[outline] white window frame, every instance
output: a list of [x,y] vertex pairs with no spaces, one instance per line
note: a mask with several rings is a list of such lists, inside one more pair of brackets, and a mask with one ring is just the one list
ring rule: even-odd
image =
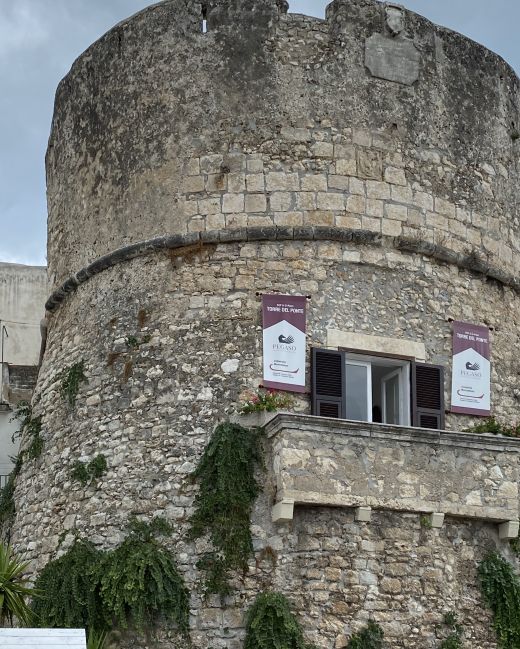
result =
[[367,374],[367,378],[370,382],[367,387],[368,401],[369,408],[367,421],[372,423],[372,365],[380,365],[382,364],[395,367],[395,371],[399,373],[399,386],[400,392],[399,415],[400,422],[398,425],[407,427],[411,426],[411,361],[402,359],[390,358],[382,356],[372,356],[361,353],[345,352],[345,361],[346,365],[355,365],[370,366]]
[[[354,359],[356,360],[350,360],[350,358],[346,356],[345,361],[346,366],[345,371],[346,373],[348,365],[361,366],[367,368],[367,383],[366,387],[367,393],[367,414],[368,418],[367,421],[372,422],[372,367],[371,362]],[[346,379],[345,382],[346,385]]]

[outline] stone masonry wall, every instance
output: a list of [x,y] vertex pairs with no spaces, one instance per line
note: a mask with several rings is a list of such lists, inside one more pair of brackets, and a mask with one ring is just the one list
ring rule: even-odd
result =
[[[494,413],[509,420],[516,416],[513,365],[519,343],[511,310],[517,303],[505,289],[456,268],[382,248],[344,243],[297,242],[230,244],[170,254],[155,254],[116,266],[79,287],[50,318],[47,350],[38,383],[34,412],[43,414],[45,448],[41,459],[25,463],[16,488],[17,517],[12,538],[39,570],[54,555],[64,530],[76,530],[102,547],[114,547],[124,537],[124,526],[132,513],[147,517],[165,515],[177,530],[171,542],[192,593],[192,629],[201,649],[216,647],[238,649],[243,635],[243,614],[259,589],[273,587],[291,596],[310,635],[324,648],[342,647],[341,640],[372,611],[384,624],[390,647],[433,647],[441,612],[464,593],[464,617],[482,649],[495,648],[482,614],[474,569],[485,548],[498,543],[495,527],[460,521],[438,532],[421,530],[418,517],[381,512],[369,527],[353,523],[349,512],[297,510],[293,528],[274,529],[269,518],[275,495],[272,477],[256,506],[252,524],[256,555],[245,581],[238,580],[238,593],[223,609],[217,600],[204,603],[197,589],[201,577],[194,567],[205,543],[188,544],[184,537],[196,487],[187,480],[217,423],[227,417],[244,388],[253,388],[261,382],[261,311],[256,292],[285,291],[288,286],[297,294],[310,294],[308,325],[310,344],[325,345],[327,327],[424,341],[429,361],[449,364],[451,329],[445,314],[487,317],[502,322],[493,336],[495,367],[507,370],[494,373]],[[89,384],[82,384],[73,412],[58,395],[61,370],[84,358]],[[97,486],[85,488],[69,479],[74,460],[89,460],[100,452],[106,455],[109,469]],[[132,336],[141,341],[149,334],[151,338],[132,351],[125,340]],[[461,429],[466,419],[451,415],[448,425]],[[275,569],[267,558],[272,546],[279,557]],[[394,619],[388,611],[388,598],[398,610]],[[141,310],[147,314],[142,330],[138,322]],[[176,645],[160,634],[165,649]],[[74,537],[69,533],[60,551],[66,549]],[[308,412],[308,402],[302,401],[298,408]],[[327,539],[329,525],[338,531]]]
[[[518,420],[520,223],[518,219],[518,79],[504,61],[479,45],[407,11],[372,0],[333,0],[324,20],[288,15],[284,0],[167,0],[123,22],[88,48],[59,86],[47,160],[49,216],[49,277],[52,290],[68,283],[49,304],[47,346],[33,404],[35,414],[43,417],[44,452],[39,460],[26,461],[17,480],[13,540],[37,572],[79,533],[105,549],[120,543],[130,515],[167,517],[176,528],[170,543],[191,591],[191,634],[198,649],[240,649],[244,637],[244,612],[261,589],[277,589],[289,596],[309,637],[323,649],[340,649],[370,615],[383,624],[389,648],[434,649],[440,643],[442,613],[456,608],[473,647],[497,649],[477,583],[476,566],[490,548],[509,549],[497,539],[496,525],[450,518],[442,530],[425,530],[417,514],[377,511],[371,524],[354,523],[352,511],[298,506],[293,524],[275,527],[270,519],[277,488],[272,471],[260,479],[265,488],[255,505],[252,524],[255,552],[246,575],[236,577],[237,593],[224,602],[202,598],[196,562],[207,543],[185,541],[196,488],[189,480],[216,424],[230,416],[244,390],[262,383],[260,292],[309,294],[308,344],[326,347],[329,329],[425,343],[427,362],[451,366],[451,318],[486,324],[492,328],[492,412],[507,424]],[[97,484],[84,487],[69,478],[75,460],[87,461],[101,452],[107,457],[108,471]],[[74,410],[58,394],[62,371],[84,359],[88,383],[82,384]],[[167,251],[144,240],[181,234],[194,245]],[[181,649],[173,630],[155,629],[160,649]],[[476,419],[448,414],[447,428],[461,431]],[[142,647],[143,642],[123,637],[121,648]],[[298,412],[309,413],[308,394],[297,402]],[[443,253],[431,257],[431,244]],[[94,268],[84,268],[106,254]]]
[[202,2],[182,2],[166,1],[117,26],[80,57],[59,87],[48,158],[50,280],[54,286],[99,256],[130,243],[168,233],[260,225],[333,224],[441,242],[458,251],[472,250],[518,272],[520,243],[517,204],[514,197],[517,175],[518,80],[510,68],[498,57],[477,44],[409,12],[403,13],[404,31],[399,37],[420,52],[419,78],[410,86],[371,76],[365,65],[366,40],[377,33],[389,47],[393,42],[385,22],[385,5],[374,0],[338,0],[329,7],[327,21],[280,13],[273,0],[255,3],[268,14],[251,14],[248,2],[220,2],[219,20],[201,33]]

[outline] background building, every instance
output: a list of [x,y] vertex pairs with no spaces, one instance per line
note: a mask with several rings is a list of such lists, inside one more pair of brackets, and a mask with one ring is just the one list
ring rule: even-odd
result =
[[11,437],[18,427],[17,421],[12,421],[13,410],[20,401],[30,401],[36,381],[41,342],[40,324],[45,312],[44,306],[47,295],[47,285],[46,268],[0,263],[0,324],[2,364],[2,379],[0,401],[0,481],[4,482],[12,467],[11,457],[16,455],[19,442],[13,443]]

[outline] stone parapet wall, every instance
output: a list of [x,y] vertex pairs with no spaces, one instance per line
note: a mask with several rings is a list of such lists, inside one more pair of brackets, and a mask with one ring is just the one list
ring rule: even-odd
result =
[[277,486],[277,502],[290,498],[297,504],[351,507],[368,507],[420,513],[440,513],[451,516],[498,522],[517,521],[519,517],[519,493],[520,441],[515,439],[400,427],[282,414],[267,424],[266,431],[272,445],[272,464]]
[[[337,225],[444,242],[454,251],[476,250],[484,259],[518,271],[519,234],[515,189],[517,182],[518,79],[502,60],[479,45],[408,12],[403,12],[403,31],[394,38],[389,34],[384,4],[370,0],[331,3],[325,20],[284,14],[282,5],[270,0],[257,4],[244,1],[208,3],[208,33],[201,33],[203,3],[169,1],[150,8],[117,26],[80,57],[59,87],[47,161],[49,208],[49,251],[51,284],[55,286],[99,257],[125,245],[167,234],[261,225]],[[396,39],[420,52],[419,77],[410,86],[371,75],[365,64],[367,42],[374,33],[390,48]]]

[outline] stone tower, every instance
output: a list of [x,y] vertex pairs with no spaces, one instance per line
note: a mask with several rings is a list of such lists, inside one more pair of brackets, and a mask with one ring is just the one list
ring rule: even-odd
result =
[[[302,414],[278,418],[271,427],[267,484],[252,517],[255,551],[271,547],[279,557],[275,565],[256,562],[227,606],[204,601],[197,590],[196,546],[184,537],[196,487],[185,485],[216,424],[226,418],[244,390],[262,382],[260,293],[309,295],[308,340],[312,347],[385,352],[445,367],[448,387],[452,319],[480,323],[492,328],[492,413],[513,422],[518,409],[520,227],[517,210],[519,113],[518,78],[504,61],[481,46],[396,5],[369,0],[333,0],[324,20],[289,14],[283,0],[166,0],[117,25],[84,53],[58,88],[47,162],[49,218],[49,262],[48,341],[33,408],[43,416],[45,449],[41,459],[25,463],[17,480],[14,539],[40,569],[54,554],[63,531],[74,528],[105,549],[118,543],[129,514],[166,516],[178,530],[172,542],[192,593],[192,638],[199,647],[242,647],[243,612],[260,589],[275,589],[290,595],[308,636],[322,648],[345,647],[350,634],[372,615],[384,626],[388,647],[435,647],[435,625],[446,608],[457,609],[467,626],[469,640],[482,649],[497,647],[477,586],[476,565],[487,549],[500,543],[495,522],[518,517],[518,444],[497,439],[483,448],[473,435],[408,432],[400,438],[375,424],[367,428],[311,418],[308,396],[298,404]],[[296,501],[292,521],[271,522],[271,510],[292,471],[309,472],[315,496]],[[347,477],[333,474],[352,450],[380,462],[366,491],[354,493]],[[70,482],[70,466],[103,452],[109,468],[96,490]],[[89,384],[82,384],[73,412],[59,398],[59,378],[64,368],[84,359]],[[462,481],[443,496],[429,496],[420,476],[433,471],[439,484],[452,470]],[[427,530],[420,526],[422,502],[434,502],[447,517],[443,528]],[[448,412],[445,427],[453,432],[467,428],[472,419]],[[371,523],[359,521],[353,506],[365,503],[374,507]],[[340,451],[333,439],[343,439],[354,429],[358,440]],[[386,499],[370,493],[386,473]],[[480,493],[487,479],[493,483],[493,497]]]

